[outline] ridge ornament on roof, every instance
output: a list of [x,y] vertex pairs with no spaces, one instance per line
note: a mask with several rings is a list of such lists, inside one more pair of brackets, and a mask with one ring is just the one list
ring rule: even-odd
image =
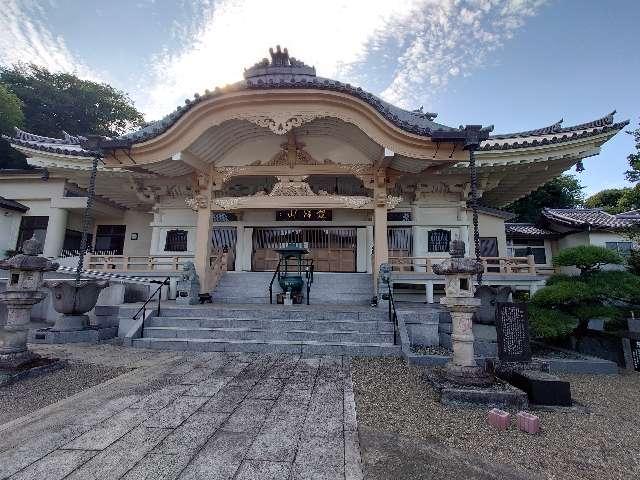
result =
[[293,57],[290,57],[287,48],[281,49],[280,45],[277,45],[275,53],[272,47],[269,51],[272,60],[266,58],[244,71],[244,79],[259,77],[266,75],[280,75],[284,74],[295,75],[304,75],[312,77],[316,77],[316,72],[315,67],[309,66]]

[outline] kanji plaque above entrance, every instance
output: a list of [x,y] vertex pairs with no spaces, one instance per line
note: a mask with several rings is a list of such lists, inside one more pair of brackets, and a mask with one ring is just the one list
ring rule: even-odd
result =
[[332,210],[328,209],[290,209],[286,210],[276,210],[276,221],[332,221]]

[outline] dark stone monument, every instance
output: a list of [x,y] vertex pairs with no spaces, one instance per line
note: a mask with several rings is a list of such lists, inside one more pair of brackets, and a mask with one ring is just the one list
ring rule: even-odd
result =
[[501,362],[531,362],[532,357],[531,352],[528,318],[526,304],[522,303],[498,303],[496,310],[496,321],[498,352],[498,357]]
[[572,404],[570,386],[569,382],[565,381],[554,375],[544,372],[532,370],[522,370],[513,372],[509,381],[514,386],[526,392],[529,400],[532,404],[552,406],[561,406],[570,407]]
[[633,367],[634,371],[640,371],[640,340],[634,339],[630,340],[631,351],[631,355]]
[[496,324],[498,348],[498,360],[490,365],[495,375],[527,393],[528,399],[532,404],[552,406],[571,406],[572,402],[569,382],[565,381],[554,375],[548,373],[548,363],[539,361],[532,361],[528,318],[526,304],[522,303],[513,303],[497,302],[496,311]]

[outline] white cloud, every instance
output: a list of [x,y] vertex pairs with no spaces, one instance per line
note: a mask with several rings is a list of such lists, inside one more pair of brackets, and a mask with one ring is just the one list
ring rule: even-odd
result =
[[155,77],[141,105],[150,118],[156,118],[169,112],[187,96],[239,80],[244,69],[268,55],[267,48],[279,44],[288,48],[291,54],[315,66],[320,75],[337,77],[342,66],[353,63],[365,53],[364,49],[372,31],[383,27],[387,17],[402,8],[387,0],[315,2],[303,2],[299,0],[283,0],[279,2],[268,2],[261,0],[222,0],[203,8],[203,24],[180,52],[167,52],[157,57],[153,64]]
[[267,48],[278,44],[288,47],[291,54],[315,66],[319,75],[371,86],[389,101],[409,107],[428,102],[433,90],[445,88],[451,77],[468,74],[485,63],[490,54],[498,48],[544,4],[547,0],[326,0],[322,2],[245,0],[205,0],[202,7],[202,21],[197,30],[181,31],[191,39],[182,38],[184,47],[178,52],[165,52],[154,58],[152,79],[148,79],[139,103],[149,118],[157,118],[171,111],[194,93],[240,80],[242,70],[265,56]]
[[98,75],[72,54],[69,50],[63,38],[55,35],[47,28],[45,20],[45,11],[41,2],[26,0],[1,0],[2,15],[0,15],[0,64],[7,65],[22,63],[33,63],[43,66],[52,71],[62,71],[75,73],[83,78],[98,80]]

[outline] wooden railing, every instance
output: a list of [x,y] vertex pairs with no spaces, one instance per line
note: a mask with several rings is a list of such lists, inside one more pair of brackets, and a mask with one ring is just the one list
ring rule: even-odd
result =
[[[508,274],[536,274],[537,270],[533,255],[523,257],[482,257],[481,259],[485,273]],[[422,273],[433,274],[433,265],[441,263],[446,257],[389,257],[389,262],[393,271],[407,273]]]
[[85,268],[89,270],[105,270],[128,271],[179,271],[186,262],[194,260],[192,255],[179,256],[167,255],[145,256],[109,255],[104,255],[88,254],[85,263]]

